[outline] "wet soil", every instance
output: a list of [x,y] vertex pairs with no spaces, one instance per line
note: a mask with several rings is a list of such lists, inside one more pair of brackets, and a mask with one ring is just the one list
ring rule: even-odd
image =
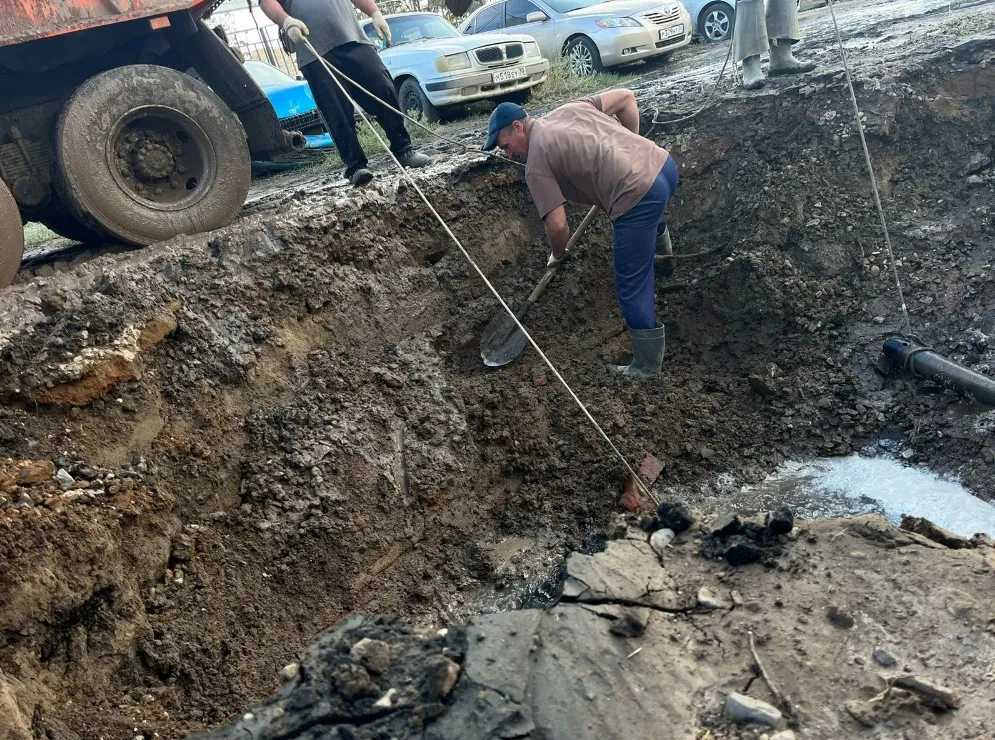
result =
[[[478,360],[479,334],[498,306],[409,189],[385,180],[363,194],[331,194],[303,185],[263,199],[230,229],[87,262],[71,272],[18,285],[0,296],[0,453],[7,459],[0,481],[0,702],[11,707],[9,724],[49,738],[174,738],[219,724],[274,689],[277,674],[318,632],[352,611],[399,614],[422,628],[459,623],[518,582],[554,579],[568,550],[590,547],[618,507],[624,473],[534,353],[495,373]],[[681,261],[675,277],[658,285],[657,309],[668,330],[668,360],[660,383],[634,383],[609,375],[604,365],[625,360],[627,342],[612,286],[609,224],[597,221],[530,319],[534,335],[632,463],[651,453],[663,463],[658,494],[693,501],[763,477],[782,459],[847,454],[884,434],[902,438],[915,463],[958,476],[982,498],[995,496],[994,414],[920,381],[877,373],[879,346],[902,322],[839,68],[753,94],[730,95],[705,117],[652,135],[673,152],[685,182],[669,211],[677,253],[706,255]],[[995,347],[990,271],[993,239],[991,141],[995,40],[973,36],[986,18],[955,15],[901,63],[863,71],[858,86],[913,326],[929,345],[980,372],[991,373]],[[519,171],[464,155],[421,175],[433,201],[504,296],[522,299],[542,272],[546,251]],[[510,537],[531,542],[504,558],[501,544]],[[669,97],[644,91],[647,110]]]

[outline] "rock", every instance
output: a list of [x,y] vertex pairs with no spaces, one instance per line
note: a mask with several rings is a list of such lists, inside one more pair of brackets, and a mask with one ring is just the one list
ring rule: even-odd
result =
[[735,513],[730,511],[722,514],[715,519],[711,524],[709,528],[709,533],[713,536],[717,536],[724,537],[730,535],[739,533],[742,529],[742,524],[739,518]]
[[987,155],[982,152],[976,152],[960,171],[962,177],[973,175],[992,165],[992,159]]
[[375,707],[388,709],[392,707],[394,697],[397,693],[396,688],[391,688],[379,699],[374,704]]
[[429,666],[425,674],[423,689],[425,696],[436,701],[446,698],[452,691],[460,674],[460,666],[451,660],[443,656],[438,656]]
[[827,618],[832,625],[838,628],[848,630],[854,627],[855,621],[851,615],[845,612],[832,605],[827,611]]
[[779,535],[785,535],[791,532],[794,526],[794,518],[793,513],[790,508],[783,506],[774,511],[767,514],[765,521],[765,525],[772,534]]
[[658,518],[655,516],[645,515],[639,519],[639,526],[642,531],[649,533],[654,532],[660,528]]
[[385,673],[389,667],[391,655],[391,650],[388,643],[378,640],[363,638],[356,643],[350,650],[351,659],[366,668],[370,673],[377,674]]
[[952,549],[962,549],[975,547],[976,543],[969,539],[957,535],[934,524],[926,519],[903,514],[900,529],[921,535],[933,541]]
[[724,558],[729,565],[736,567],[759,561],[763,556],[763,551],[759,546],[745,538],[733,536],[723,554]]
[[659,507],[657,511],[657,516],[662,527],[672,530],[676,535],[690,528],[694,523],[694,519],[685,506],[679,503],[664,502]]
[[897,665],[897,659],[886,650],[878,646],[873,652],[872,657],[875,662],[884,667],[891,667]]
[[337,666],[329,672],[333,684],[338,690],[342,697],[349,701],[365,697],[379,696],[379,691],[364,668],[353,664],[342,664]]
[[776,726],[781,720],[782,716],[779,710],[765,702],[734,692],[728,695],[725,705],[725,712],[733,720],[737,722],[753,722],[772,727]]
[[901,452],[900,455],[903,459],[908,460],[912,459],[916,454],[914,450],[910,449],[906,449]]
[[697,604],[700,608],[712,610],[730,609],[732,604],[706,587],[701,587],[697,593]]
[[624,611],[621,616],[613,621],[608,631],[614,635],[627,638],[634,638],[642,636],[645,631],[645,622],[638,616],[628,611]]
[[16,473],[15,480],[18,485],[37,485],[53,478],[55,471],[55,466],[51,461],[45,460],[25,460],[20,462],[16,466]]
[[870,269],[870,274],[875,277],[879,275],[881,271],[880,267],[876,265],[873,265]]
[[566,564],[567,576],[563,588],[563,600],[570,601],[603,603],[609,601],[666,609],[678,609],[688,606],[686,598],[677,593],[672,575],[659,566],[659,558],[647,542],[634,540],[610,540],[603,552],[591,555],[573,552],[569,556]]
[[69,490],[75,483],[74,479],[64,468],[60,468],[54,475],[55,480],[61,488],[65,491]]
[[294,679],[300,674],[300,667],[298,663],[290,663],[283,668],[279,673],[280,678],[284,681],[289,681]]
[[672,529],[663,528],[655,531],[650,538],[650,546],[659,557],[664,557],[666,551],[671,542],[677,537]]
[[657,458],[651,455],[645,457],[640,466],[639,473],[645,480],[648,485],[652,485],[658,478],[664,469],[664,464]]
[[908,690],[917,695],[921,702],[930,708],[940,711],[945,711],[958,708],[960,704],[960,699],[953,691],[926,679],[912,675],[901,675],[893,679],[894,685]]
[[795,740],[796,738],[795,733],[790,730],[785,730],[773,734],[770,736],[770,740]]
[[971,175],[966,178],[966,184],[972,186],[984,185],[985,181],[984,177],[974,174],[976,175]]
[[30,495],[26,491],[22,491],[18,498],[17,504],[22,507],[30,507],[34,505],[34,502]]

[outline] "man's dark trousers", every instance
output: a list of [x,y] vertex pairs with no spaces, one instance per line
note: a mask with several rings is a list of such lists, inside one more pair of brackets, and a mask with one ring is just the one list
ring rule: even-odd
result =
[[[346,178],[350,177],[356,170],[366,167],[368,162],[358,140],[353,108],[346,96],[318,60],[305,64],[301,71],[308,83],[318,107],[325,119],[335,145],[346,168]],[[323,57],[334,67],[366,89],[395,108],[400,109],[392,78],[373,45],[351,42],[328,51]],[[399,114],[392,111],[340,76],[336,75],[359,105],[378,122],[387,134],[392,152],[396,155],[404,154],[412,149],[410,137]]]

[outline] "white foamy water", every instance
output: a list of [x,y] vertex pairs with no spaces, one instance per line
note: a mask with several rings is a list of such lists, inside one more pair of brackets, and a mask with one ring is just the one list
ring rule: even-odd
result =
[[896,525],[904,514],[922,517],[956,534],[967,536],[980,532],[995,537],[995,506],[972,495],[956,481],[919,468],[909,467],[889,458],[871,458],[855,455],[843,458],[827,458],[801,463],[785,463],[762,483],[745,487],[734,497],[737,507],[752,511],[770,510],[782,504],[791,507],[800,517],[813,518],[879,513]]

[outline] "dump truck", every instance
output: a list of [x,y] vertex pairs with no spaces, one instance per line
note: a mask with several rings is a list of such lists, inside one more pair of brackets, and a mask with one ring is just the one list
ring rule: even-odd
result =
[[18,271],[23,251],[23,221],[39,221],[58,234],[77,240],[114,240],[139,245],[217,228],[232,222],[248,194],[252,159],[268,160],[305,147],[304,136],[283,130],[270,103],[225,42],[205,22],[219,0],[0,0],[0,287],[6,287]]

